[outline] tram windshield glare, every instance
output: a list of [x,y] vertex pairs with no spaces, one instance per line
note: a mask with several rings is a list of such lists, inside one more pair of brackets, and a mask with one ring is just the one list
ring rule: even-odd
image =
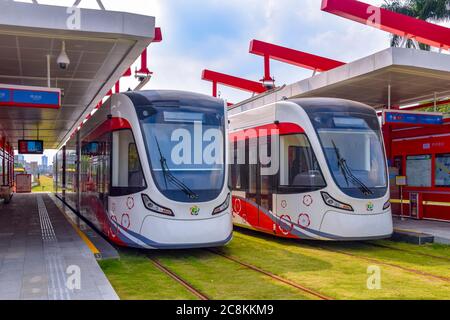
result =
[[387,191],[386,165],[379,123],[376,116],[368,114],[349,112],[317,112],[310,115],[313,124],[316,130],[326,158],[329,169],[336,183],[341,189],[345,193],[350,196],[358,198],[376,198],[384,196]]
[[153,178],[158,189],[169,199],[182,202],[199,202],[213,200],[219,195],[224,185],[225,165],[224,145],[225,141],[224,120],[224,109],[222,104],[213,104],[209,107],[169,105],[153,105],[137,106],[136,108],[146,146]]

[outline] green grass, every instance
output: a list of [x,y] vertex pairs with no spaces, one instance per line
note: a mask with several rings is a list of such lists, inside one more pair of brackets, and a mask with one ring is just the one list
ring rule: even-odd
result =
[[387,240],[379,240],[374,242],[375,244],[386,245],[391,247],[418,253],[421,254],[427,254],[445,258],[450,260],[450,245],[447,245],[435,243],[430,243],[422,245],[418,245],[410,244],[402,242],[394,242]]
[[[393,267],[380,265],[381,273],[382,290],[368,290],[366,284],[368,276],[367,268],[375,263],[318,248],[314,244],[322,246],[324,243],[293,241],[248,233],[235,232],[235,240],[230,245],[223,249],[225,253],[230,254],[255,265],[273,272],[288,279],[298,282],[315,289],[326,295],[339,299],[450,299],[450,283],[443,281],[409,273]],[[422,265],[423,261],[417,257],[417,264],[404,265],[403,261],[411,258],[402,252],[395,251],[403,265],[417,269]],[[433,273],[438,274],[445,266],[450,267],[450,263],[440,261]],[[429,271],[433,271],[430,266]]]
[[421,255],[421,253],[428,254],[439,257],[444,257],[450,259],[450,255],[443,254],[450,248],[444,248],[450,246],[435,245],[429,249],[429,247],[424,247],[407,244],[400,244],[400,246],[393,242],[385,243],[383,244],[408,251],[400,251],[387,248],[373,246],[362,242],[352,242],[350,243],[333,243],[324,245],[323,247],[342,251],[358,255],[358,256],[381,261],[432,274],[446,277],[450,279],[450,260],[447,261],[437,258]]
[[53,179],[54,178],[43,175],[40,175],[40,185],[32,188],[32,192],[53,192]]
[[[378,265],[381,271],[381,290],[369,290],[366,284],[369,276],[367,272],[368,267],[377,264],[357,257],[366,257],[442,276],[450,276],[450,262],[416,254],[423,253],[448,257],[450,246],[436,245],[419,246],[383,241],[378,243],[413,251],[413,253],[371,246],[364,243],[333,243],[297,241],[278,238],[238,229],[234,234],[234,239],[228,246],[219,249],[224,253],[298,283],[335,299],[450,299],[450,283],[401,270],[392,266]],[[253,271],[227,259],[204,250],[180,250],[178,251],[154,251],[150,253],[162,263],[203,293],[213,299],[311,299],[315,297]],[[196,299],[186,289],[154,267],[142,251],[120,250],[121,260],[100,261],[101,266],[122,299]],[[328,250],[342,250],[358,256],[352,257]]]
[[120,259],[108,260],[100,261],[99,264],[105,273],[121,299],[128,300],[165,300],[196,299],[196,297],[168,276],[164,274],[155,267],[148,258],[141,254],[131,251],[122,251]]
[[[213,299],[310,299],[310,296],[286,285],[275,282],[269,278],[258,274],[216,255],[200,250],[190,250],[186,251],[169,251],[152,254],[165,266],[187,281],[197,289],[206,294]],[[143,300],[152,299],[197,299],[188,290],[157,269],[143,253],[121,249],[120,254],[120,260],[108,260],[99,262],[102,268],[121,299]]]
[[253,299],[261,300],[276,299],[296,300],[315,299],[313,296],[274,280],[269,277],[251,270],[227,259],[212,253],[202,250],[189,250],[191,251],[158,253],[156,255],[164,264],[184,279],[188,280],[192,285],[212,299],[223,299],[227,300],[234,299],[240,300]]

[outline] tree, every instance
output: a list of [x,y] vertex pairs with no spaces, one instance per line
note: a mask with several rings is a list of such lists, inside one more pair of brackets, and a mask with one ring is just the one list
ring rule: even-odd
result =
[[[382,7],[391,11],[410,16],[419,19],[435,23],[450,21],[450,0],[386,0]],[[406,40],[406,47],[411,48],[418,48],[422,50],[430,51],[430,46],[422,43],[418,43],[414,40],[410,39],[403,39],[403,37],[396,35],[392,35],[391,40],[391,46],[396,47],[401,46]]]

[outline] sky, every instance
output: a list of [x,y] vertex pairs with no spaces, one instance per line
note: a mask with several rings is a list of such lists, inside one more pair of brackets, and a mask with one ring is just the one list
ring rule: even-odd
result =
[[[389,47],[389,34],[385,32],[321,11],[321,0],[147,0],[101,0],[106,9],[155,16],[157,26],[162,28],[163,42],[151,44],[149,51],[149,69],[155,73],[145,89],[179,89],[211,94],[211,83],[200,80],[202,69],[209,69],[258,81],[263,75],[263,57],[248,54],[249,40],[256,39],[347,62],[375,53]],[[277,85],[288,84],[312,76],[312,71],[274,61],[271,64],[271,72],[275,79]],[[221,97],[231,102],[238,102],[252,95],[234,89],[218,86]],[[37,0],[43,4],[72,5],[75,0]],[[80,6],[88,8],[98,8],[95,0],[82,0]],[[376,5],[382,4],[384,0],[365,0],[364,2]],[[133,88],[137,83],[130,79],[124,86]]]

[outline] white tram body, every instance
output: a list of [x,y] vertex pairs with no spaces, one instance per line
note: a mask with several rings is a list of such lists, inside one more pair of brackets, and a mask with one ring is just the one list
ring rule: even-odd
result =
[[305,98],[282,101],[230,115],[230,184],[232,191],[233,223],[237,225],[283,237],[306,239],[333,240],[349,240],[372,239],[389,237],[393,231],[389,198],[388,173],[379,121],[373,108],[353,101],[329,98]]
[[[223,101],[209,96],[179,91],[150,91],[128,92],[114,95],[104,103],[55,156],[55,193],[75,211],[115,243],[124,246],[152,249],[170,249],[219,246],[231,241],[232,227],[230,201],[230,191],[227,184],[228,170],[226,165],[227,123],[226,107]],[[202,155],[206,158],[210,152],[220,161],[203,161]]]

